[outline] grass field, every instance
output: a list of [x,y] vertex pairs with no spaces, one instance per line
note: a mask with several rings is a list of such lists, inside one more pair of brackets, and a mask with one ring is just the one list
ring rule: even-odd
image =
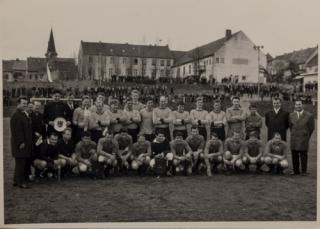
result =
[[[112,177],[105,180],[93,180],[86,178],[71,177],[63,180],[59,183],[55,180],[43,181],[32,185],[32,189],[24,190],[12,187],[12,179],[14,164],[9,147],[10,137],[9,118],[4,118],[4,194],[5,224],[72,222],[123,222],[180,221],[271,221],[275,220],[282,221],[311,221],[316,220],[316,134],[316,130],[312,135],[309,156],[309,169],[310,175],[306,177],[298,176],[290,176],[291,166],[284,176],[278,176],[266,174],[258,175],[252,173],[248,174],[230,175],[219,174],[212,177],[194,175],[190,177],[177,176],[169,178],[139,177],[134,175],[123,177]],[[265,127],[263,127],[262,138],[265,143]],[[291,163],[291,156],[288,161]]]

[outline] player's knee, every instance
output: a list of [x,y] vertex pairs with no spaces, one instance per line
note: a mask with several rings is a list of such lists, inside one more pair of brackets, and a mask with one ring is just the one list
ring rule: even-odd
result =
[[82,172],[86,172],[88,168],[87,165],[83,164],[80,164],[79,167],[79,171]]
[[173,153],[169,152],[171,153],[167,153],[166,158],[168,160],[173,160]]
[[137,162],[134,160],[131,162],[131,168],[134,170],[138,170],[139,166]]
[[173,165],[176,166],[179,164],[179,161],[176,159],[173,160]]
[[149,164],[151,160],[149,156],[146,156],[145,159],[145,164]]
[[242,161],[243,160],[239,159],[235,161],[235,166],[239,168],[242,166]]
[[249,160],[245,155],[242,159],[243,163],[246,164],[250,161]]
[[153,168],[155,164],[155,159],[151,159],[149,164],[151,168]]
[[217,159],[218,162],[222,162],[223,161],[223,157],[222,156],[218,156]]
[[270,157],[264,157],[263,159],[266,164],[268,165],[272,164],[272,158]]
[[275,165],[279,164],[279,159],[275,158],[272,159],[272,164]]
[[101,155],[99,155],[97,159],[99,163],[100,162],[104,162],[105,161],[105,157]]
[[231,160],[232,159],[232,155],[230,151],[226,151],[224,155],[224,158],[227,160]]
[[65,167],[67,163],[68,162],[64,159],[60,159],[60,165],[61,167]]
[[281,162],[279,163],[281,167],[281,168],[286,169],[284,168],[288,168],[288,161],[286,160],[281,160],[283,161],[279,161]]

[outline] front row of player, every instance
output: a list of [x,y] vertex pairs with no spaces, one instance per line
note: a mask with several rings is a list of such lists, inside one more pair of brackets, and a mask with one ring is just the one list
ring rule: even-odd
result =
[[199,134],[198,127],[192,127],[191,134],[184,141],[182,133],[176,132],[174,140],[170,142],[165,138],[165,134],[160,131],[157,132],[155,138],[151,143],[145,139],[145,135],[139,135],[136,143],[132,144],[132,139],[125,129],[114,136],[112,132],[107,132],[105,136],[99,140],[97,144],[91,140],[90,132],[84,132],[81,140],[73,150],[71,138],[71,129],[66,129],[63,133],[62,137],[58,142],[58,137],[56,133],[51,133],[48,139],[39,146],[36,151],[36,157],[33,163],[35,170],[35,175],[39,177],[57,175],[69,173],[74,173],[83,174],[88,173],[94,176],[103,178],[108,173],[118,174],[125,173],[129,170],[136,170],[140,174],[150,172],[159,176],[164,175],[170,176],[177,174],[189,175],[193,173],[200,173],[205,170],[208,176],[221,170],[228,172],[249,171],[251,165],[256,167],[256,172],[261,173],[263,164],[269,169],[268,172],[282,174],[284,169],[288,167],[287,157],[289,149],[286,142],[282,141],[279,133],[275,133],[273,138],[263,147],[262,141],[258,139],[255,132],[250,132],[248,140],[244,141],[240,138],[240,133],[234,132],[231,138],[226,139],[224,145],[214,132],[210,140],[205,143],[203,136]]

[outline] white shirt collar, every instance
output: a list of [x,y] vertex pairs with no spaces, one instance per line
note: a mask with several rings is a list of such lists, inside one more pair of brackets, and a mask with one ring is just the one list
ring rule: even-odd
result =
[[277,114],[281,108],[276,109],[275,107],[274,109],[275,113]]

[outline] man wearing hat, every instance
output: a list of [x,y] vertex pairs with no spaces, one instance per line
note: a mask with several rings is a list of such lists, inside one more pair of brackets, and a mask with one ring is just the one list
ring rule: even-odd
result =
[[44,106],[44,111],[43,116],[46,124],[48,125],[47,132],[48,135],[52,132],[54,131],[54,127],[55,125],[54,121],[57,117],[62,118],[66,120],[66,125],[70,127],[72,118],[70,115],[71,114],[69,106],[65,103],[60,100],[61,96],[61,92],[59,90],[55,90],[52,95],[53,100]]
[[183,101],[179,101],[178,104],[177,110],[172,112],[172,118],[174,127],[173,128],[173,136],[175,136],[175,133],[179,131],[180,132],[183,134],[183,138],[184,140],[187,138],[188,134],[187,125],[191,123],[190,119],[190,115],[188,111],[184,111],[184,105],[185,105]]
[[165,135],[166,139],[170,140],[172,137],[170,131],[169,126],[172,122],[171,111],[171,109],[167,107],[167,99],[165,96],[161,96],[159,100],[159,107],[158,107],[153,110],[153,123],[155,127],[155,131],[157,131],[162,130],[162,131]]
[[198,127],[200,135],[202,135],[205,139],[206,141],[209,134],[209,125],[208,127],[209,122],[207,118],[208,114],[208,112],[207,111],[203,109],[203,99],[202,97],[198,97],[196,100],[196,109],[191,110],[190,112],[190,116],[192,124]]

